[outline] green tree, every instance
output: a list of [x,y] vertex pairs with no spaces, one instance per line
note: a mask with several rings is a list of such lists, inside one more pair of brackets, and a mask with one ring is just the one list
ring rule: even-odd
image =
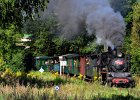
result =
[[132,72],[135,73],[140,73],[140,2],[138,3],[136,3],[133,8],[133,23],[131,24],[133,24],[131,36],[131,49],[132,63]]
[[84,34],[83,34],[71,40],[61,38],[61,28],[58,23],[55,19],[54,17],[50,17],[47,19],[37,19],[33,21],[30,21],[24,25],[25,27],[23,29],[23,33],[26,33],[33,34],[33,36],[32,43],[30,45],[35,56],[45,55],[49,56],[58,55],[62,55],[68,53],[89,53],[94,51],[95,49],[95,44],[94,46],[92,42],[93,42],[95,38],[94,34],[93,36],[87,36],[85,31]]
[[38,13],[38,11],[43,10],[45,7],[48,1],[49,0],[0,0],[0,26],[4,28],[9,26],[10,24],[14,24],[18,26],[18,27],[22,25],[23,20],[28,18],[29,20],[29,18],[33,19],[33,15],[34,17],[35,13]]
[[132,5],[138,0],[109,0],[112,7],[115,11],[119,11],[123,16],[124,17],[126,17],[131,10],[132,12]]
[[23,22],[27,21],[27,19],[32,20],[30,19],[34,19],[37,15],[39,11],[44,10],[45,7],[47,7],[48,0],[0,0],[0,64],[0,70],[2,70],[6,68],[4,67],[9,67],[13,70],[15,71],[20,70],[24,70],[24,62],[23,64],[24,56],[26,55],[23,49],[23,48],[18,47],[17,48],[16,43],[20,41],[21,37],[22,37],[21,28],[23,24]]
[[23,68],[23,63],[22,61],[24,57],[21,49],[16,46],[16,43],[20,40],[22,35],[18,32],[15,30],[17,30],[15,26],[13,25],[12,24],[9,28],[5,29],[0,29],[0,57],[1,55],[0,60],[1,63],[2,61],[0,68],[0,70],[2,70],[6,68],[7,67],[11,67],[9,68],[14,69],[14,71],[18,70],[22,70]]
[[94,51],[95,51],[96,44],[94,43],[95,37],[94,35],[90,36],[86,35],[88,34],[84,34],[79,36],[73,41],[72,40],[72,45],[74,49],[74,52],[77,51],[77,53],[85,54],[86,53],[90,53]]
[[57,27],[57,22],[52,18],[50,18],[42,20],[37,18],[36,20],[27,22],[24,26],[26,27],[23,28],[23,32],[26,33],[31,34],[33,35],[31,44],[30,45],[33,52],[35,56],[47,55],[50,56],[54,55],[56,52],[56,44],[54,43],[56,38],[57,38],[57,35],[56,34],[58,30],[57,29],[58,25]]
[[[127,14],[125,15],[126,29],[126,34],[123,47],[122,47],[125,53],[130,54],[130,50],[131,46],[130,47],[131,42],[131,38],[130,40],[132,27],[133,25],[132,26],[133,18],[133,6],[136,2],[138,0],[130,0],[126,1],[126,0],[123,2],[127,2],[128,5],[123,7],[127,8]],[[124,0],[120,0],[122,1]]]

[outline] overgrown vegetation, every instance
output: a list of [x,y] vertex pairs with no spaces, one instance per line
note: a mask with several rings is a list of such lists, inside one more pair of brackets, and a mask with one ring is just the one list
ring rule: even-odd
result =
[[14,70],[15,71],[20,70],[24,71],[23,69],[25,68],[23,67],[24,65],[23,63],[24,53],[22,49],[23,48],[19,48],[16,46],[16,42],[19,41],[22,36],[22,34],[20,34],[17,30],[17,28],[13,25],[12,24],[9,28],[5,29],[0,28],[0,59],[1,63],[0,68],[1,71],[5,69],[6,68],[10,68]]
[[132,22],[133,25],[130,40],[131,38],[131,48],[132,62],[132,69],[133,73],[140,73],[140,43],[139,45],[140,41],[140,2],[138,3],[136,3],[133,8],[133,24]]
[[[105,86],[99,85],[98,81],[93,82],[95,83],[89,82],[87,82],[77,78],[79,77],[71,77],[61,76],[63,77],[58,76],[58,73],[54,73],[44,72],[42,73],[38,72],[34,72],[34,71],[27,74],[26,73],[18,72],[16,74],[11,72],[8,68],[4,73],[1,73],[0,94],[0,99],[21,100],[29,99],[44,100],[75,100],[73,99],[79,100],[83,99],[94,100],[98,100],[96,99],[103,100],[101,99],[116,100],[120,99],[127,100],[138,100],[140,96],[140,89],[139,91],[140,81],[137,79],[140,77],[136,77],[137,85],[135,88],[122,88],[112,87],[112,88]],[[54,88],[59,85],[59,89]]]

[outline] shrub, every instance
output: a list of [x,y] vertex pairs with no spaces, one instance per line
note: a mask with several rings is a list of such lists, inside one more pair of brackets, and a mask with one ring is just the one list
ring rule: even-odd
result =
[[6,69],[2,74],[1,77],[3,80],[4,85],[8,84],[9,85],[14,85],[16,83],[15,79],[16,81],[16,76],[15,75],[12,71],[11,69],[7,68]]
[[16,72],[19,71],[24,71],[25,69],[23,61],[24,59],[24,55],[22,51],[20,51],[16,52],[16,53],[12,55],[12,59],[11,60],[8,64],[9,68],[13,70],[12,71]]

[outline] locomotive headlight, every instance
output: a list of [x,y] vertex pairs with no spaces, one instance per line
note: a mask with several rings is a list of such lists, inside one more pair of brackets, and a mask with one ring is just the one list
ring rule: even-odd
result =
[[117,55],[118,57],[122,57],[122,53],[120,51]]

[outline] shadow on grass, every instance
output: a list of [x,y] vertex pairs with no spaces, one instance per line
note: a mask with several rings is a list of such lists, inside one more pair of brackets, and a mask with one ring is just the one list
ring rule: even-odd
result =
[[51,87],[55,85],[65,84],[67,81],[64,80],[59,77],[57,77],[53,80],[46,80],[34,78],[31,78],[19,79],[19,83],[20,85],[29,86],[27,85],[34,87],[35,86],[39,88],[46,87]]
[[77,96],[70,98],[72,97],[62,96],[61,97],[56,94],[57,95],[51,95],[47,93],[39,94],[35,94],[37,95],[30,93],[29,94],[31,95],[28,95],[28,93],[24,95],[20,95],[17,93],[18,94],[11,96],[17,99],[15,100],[25,100],[25,98],[29,100],[33,100],[39,98],[39,100],[136,100],[140,100],[140,98],[136,98],[132,96],[126,96],[116,95],[112,95],[112,97],[108,98],[101,97],[97,97],[89,98],[90,99],[87,98],[85,99],[84,96],[79,97]]
[[109,98],[99,97],[95,97],[91,100],[140,100],[140,97],[137,97],[137,98],[130,95],[125,96],[121,95],[111,95],[113,96]]
[[51,87],[55,85],[58,85],[67,83],[67,81],[62,79],[63,78],[57,77],[55,79],[51,80],[45,80],[37,78],[33,78],[25,76],[19,77],[18,78],[16,77],[8,76],[8,78],[6,77],[2,78],[4,77],[0,77],[0,83],[3,85],[15,86],[19,84],[20,85],[22,85],[27,86],[40,88],[45,87]]

